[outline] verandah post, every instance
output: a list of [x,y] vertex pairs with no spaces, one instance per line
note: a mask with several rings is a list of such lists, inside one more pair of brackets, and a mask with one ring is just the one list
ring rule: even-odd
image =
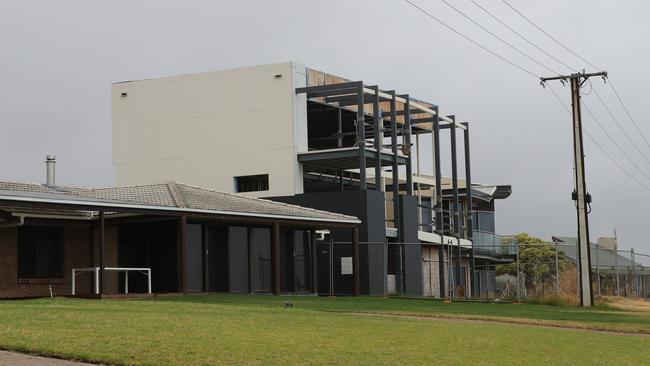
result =
[[274,295],[280,295],[280,228],[278,222],[274,222],[272,228],[272,248],[271,253],[272,259],[271,263],[272,269],[272,291]]

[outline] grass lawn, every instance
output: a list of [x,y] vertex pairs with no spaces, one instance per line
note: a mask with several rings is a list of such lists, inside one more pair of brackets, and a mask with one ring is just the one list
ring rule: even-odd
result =
[[[0,302],[0,348],[17,350],[72,359],[119,364],[193,365],[214,364],[504,364],[638,365],[647,363],[650,356],[650,337],[503,324],[405,318],[360,316],[351,313],[362,312],[416,314],[425,316],[494,317],[563,322],[611,327],[650,333],[650,314],[630,312],[603,307],[586,310],[559,306],[461,303],[445,304],[437,301],[399,299],[355,298],[279,297],[242,295],[211,295],[132,300],[113,300],[49,299]],[[285,309],[283,305],[289,298],[295,303],[293,308]]]

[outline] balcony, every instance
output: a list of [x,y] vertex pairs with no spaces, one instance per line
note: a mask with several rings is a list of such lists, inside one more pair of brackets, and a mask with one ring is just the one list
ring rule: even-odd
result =
[[516,238],[511,236],[502,236],[489,232],[474,230],[472,239],[474,251],[474,254],[496,256],[516,256],[517,252],[517,245]]

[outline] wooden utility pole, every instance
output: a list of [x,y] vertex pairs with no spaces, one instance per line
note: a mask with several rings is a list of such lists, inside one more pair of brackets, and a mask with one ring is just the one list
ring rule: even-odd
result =
[[591,196],[587,193],[585,173],[584,154],[581,114],[580,95],[580,88],[591,76],[598,76],[607,77],[607,71],[592,73],[576,73],[566,76],[561,75],[553,77],[541,78],[542,85],[548,81],[553,80],[559,80],[571,83],[573,129],[574,158],[575,176],[575,190],[572,195],[572,199],[576,202],[578,230],[578,248],[580,296],[580,302],[582,306],[588,307],[593,306],[593,297],[591,276],[589,232],[588,221],[588,212],[587,207],[591,200]]

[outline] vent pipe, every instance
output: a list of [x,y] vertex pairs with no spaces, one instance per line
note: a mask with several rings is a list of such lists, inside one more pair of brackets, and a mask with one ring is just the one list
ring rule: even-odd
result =
[[47,155],[46,158],[46,185],[49,186],[55,186],[55,169],[56,159],[55,155]]

